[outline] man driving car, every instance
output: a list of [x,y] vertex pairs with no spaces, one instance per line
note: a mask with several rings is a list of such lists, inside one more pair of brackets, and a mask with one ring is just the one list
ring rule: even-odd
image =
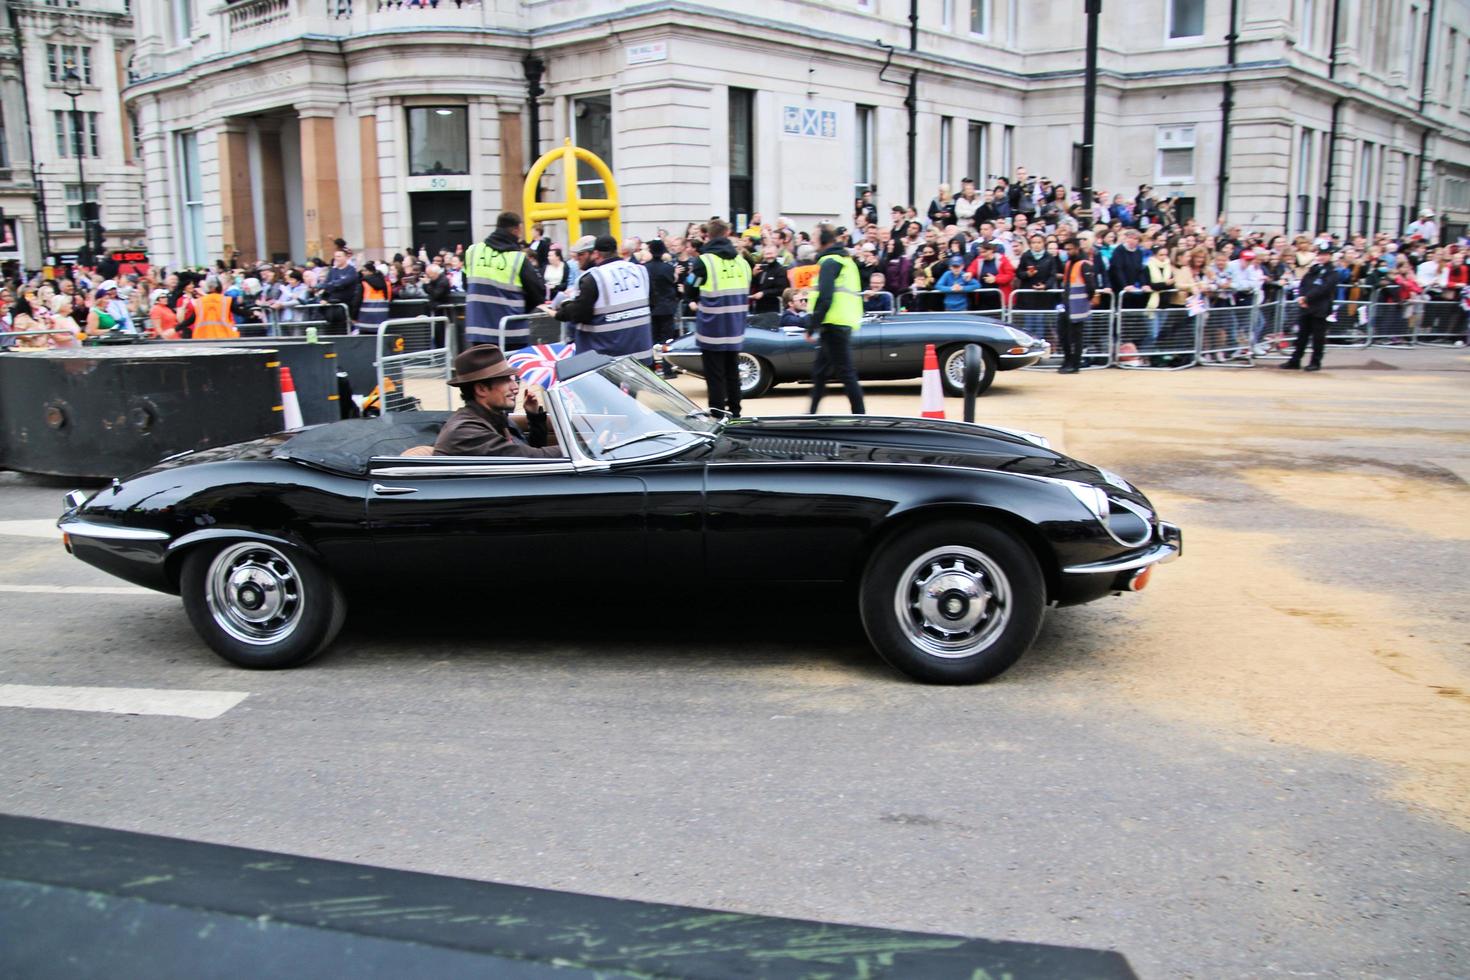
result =
[[564,456],[559,448],[547,445],[549,438],[548,418],[537,387],[527,387],[522,402],[530,429],[528,437],[511,421],[509,414],[515,407],[520,384],[515,368],[508,363],[501,348],[494,344],[482,344],[469,348],[455,357],[454,365],[455,375],[447,383],[459,388],[465,405],[452,415],[441,430],[434,445],[434,455],[453,456],[508,456],[560,458]]

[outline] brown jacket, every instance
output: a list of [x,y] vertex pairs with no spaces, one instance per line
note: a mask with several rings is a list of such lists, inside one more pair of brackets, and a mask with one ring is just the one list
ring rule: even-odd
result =
[[467,404],[452,415],[441,430],[434,446],[434,455],[459,456],[512,456],[561,458],[565,455],[556,447],[548,447],[548,420],[545,412],[529,415],[530,436],[526,438],[505,414],[472,403]]

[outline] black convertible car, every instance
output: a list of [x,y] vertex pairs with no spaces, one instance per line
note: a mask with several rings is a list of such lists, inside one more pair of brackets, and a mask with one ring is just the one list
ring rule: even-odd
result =
[[[934,344],[939,357],[941,379],[947,394],[958,396],[964,392],[964,346],[973,342],[982,348],[984,362],[978,390],[983,393],[992,383],[997,371],[1011,371],[1034,364],[1051,354],[1050,345],[996,319],[965,313],[935,312],[910,312],[867,315],[851,338],[852,357],[860,379],[867,381],[921,377],[926,344]],[[779,327],[779,314],[760,314],[749,318],[739,365],[742,397],[758,398],[778,383],[811,380],[817,347],[807,340],[802,327]],[[702,378],[702,358],[691,334],[667,345],[662,356],[676,367]]]
[[335,423],[174,457],[92,495],[70,492],[59,525],[73,555],[132,583],[181,596],[193,625],[217,654],[244,668],[282,668],[306,664],[332,641],[343,621],[347,596],[389,570],[443,597],[500,585],[506,567],[526,581],[563,582],[576,594],[567,569],[617,569],[619,580],[668,575],[669,568],[711,587],[725,581],[856,582],[861,618],[875,648],[889,663],[921,681],[975,683],[1002,673],[1032,644],[1047,606],[1073,604],[1144,587],[1153,565],[1179,556],[1181,531],[1158,518],[1148,500],[1122,478],[1054,452],[1039,436],[965,423],[882,417],[713,418],[638,363],[589,353],[564,360],[546,400],[564,459],[434,457],[422,455],[448,414],[423,412]]

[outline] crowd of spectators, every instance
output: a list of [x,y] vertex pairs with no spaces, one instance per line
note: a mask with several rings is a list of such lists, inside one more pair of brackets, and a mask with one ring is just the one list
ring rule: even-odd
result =
[[[985,190],[966,177],[957,192],[942,184],[924,209],[898,203],[882,214],[871,190],[856,200],[849,222],[838,228],[862,272],[866,310],[1048,310],[1061,304],[1066,244],[1075,240],[1089,245],[1103,285],[1122,307],[1157,309],[1272,303],[1293,290],[1320,246],[1332,247],[1341,299],[1384,304],[1409,336],[1425,315],[1437,318],[1437,329],[1461,330],[1470,314],[1470,241],[1443,243],[1435,216],[1427,210],[1400,235],[1286,235],[1232,223],[1223,215],[1211,223],[1177,215],[1175,202],[1143,184],[1132,195],[1099,190],[1087,209],[1073,190],[1020,169]],[[340,238],[331,259],[314,258],[303,266],[220,261],[213,269],[119,274],[105,267],[9,284],[1,293],[3,331],[54,330],[58,333],[12,342],[56,346],[117,332],[187,339],[199,322],[201,296],[220,293],[236,330],[244,336],[269,334],[294,321],[313,320],[350,330],[365,295],[426,300],[436,309],[463,300],[463,245],[431,255],[423,249],[378,261],[358,255]],[[815,230],[755,214],[732,240],[752,269],[750,311],[800,325],[817,270]],[[655,317],[692,317],[697,295],[690,274],[705,238],[702,224],[692,222],[679,231],[660,228],[650,238],[629,237],[622,242],[623,257],[650,266]],[[549,301],[575,284],[577,273],[564,248],[535,226],[526,254],[543,272]]]

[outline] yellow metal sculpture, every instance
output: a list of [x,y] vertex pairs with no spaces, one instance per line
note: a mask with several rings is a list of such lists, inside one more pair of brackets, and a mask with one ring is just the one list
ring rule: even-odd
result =
[[[575,146],[568,138],[563,145],[542,155],[531,168],[525,181],[523,195],[523,213],[526,224],[563,220],[567,222],[569,244],[581,237],[581,221],[608,220],[612,237],[622,240],[617,186],[611,171],[604,161],[589,150]],[[535,198],[540,178],[549,167],[559,159],[563,162],[565,197],[564,201],[538,202]],[[577,160],[585,162],[597,173],[607,192],[606,198],[580,198],[577,184]]]

